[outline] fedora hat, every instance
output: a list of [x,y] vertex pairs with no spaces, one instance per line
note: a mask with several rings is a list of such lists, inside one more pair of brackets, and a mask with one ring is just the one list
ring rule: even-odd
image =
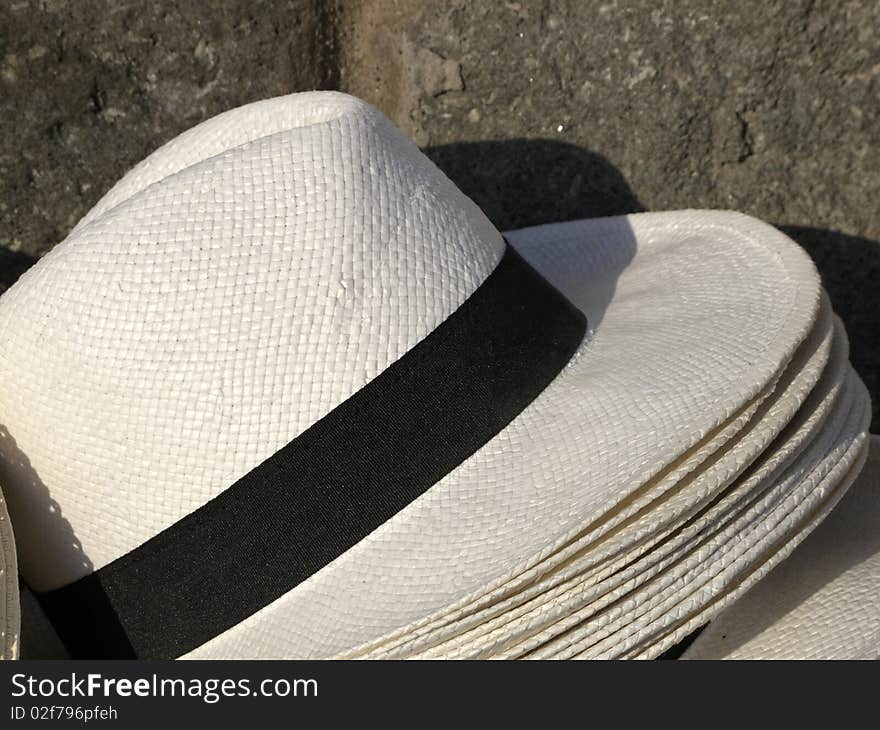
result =
[[502,234],[377,110],[351,97],[325,91],[258,102],[207,121],[160,148],[121,180],[57,247],[0,297],[0,470],[16,531],[21,571],[74,656],[225,657],[651,655],[695,621],[705,622],[753,576],[777,562],[834,504],[864,456],[868,395],[847,363],[846,346],[808,256],[776,229],[737,213],[696,211],[636,215],[549,225]]

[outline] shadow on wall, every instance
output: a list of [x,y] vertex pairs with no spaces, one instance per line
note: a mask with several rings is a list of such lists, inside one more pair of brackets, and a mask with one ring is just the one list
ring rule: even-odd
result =
[[[499,230],[506,231],[547,223],[624,214],[644,210],[620,171],[603,156],[573,145],[552,140],[514,139],[453,144],[426,148],[425,152],[486,214]],[[603,320],[605,311],[615,292],[619,275],[629,264],[636,252],[637,245],[628,222],[609,226],[609,240],[615,241],[615,250],[601,255],[604,277],[595,277],[595,263],[589,255],[579,258],[579,265],[561,272],[549,262],[531,261],[586,314],[589,327],[595,332]],[[581,284],[587,279],[597,283],[587,292]]]
[[[426,148],[425,152],[464,192],[476,202],[499,229],[505,230],[557,221],[640,212],[645,208],[618,169],[603,156],[570,144],[547,140],[509,140],[453,144]],[[817,265],[836,311],[844,322],[850,337],[851,360],[870,391],[874,402],[872,432],[880,431],[880,289],[880,242],[828,230],[792,225],[777,226],[807,250]]]
[[590,152],[574,145],[548,140],[511,140],[453,144],[425,148],[425,152],[486,214],[501,231],[534,225],[575,219],[625,214],[645,210],[618,169],[600,154]]
[[17,280],[36,260],[34,257],[20,252],[10,250],[0,246],[0,295],[13,285]]

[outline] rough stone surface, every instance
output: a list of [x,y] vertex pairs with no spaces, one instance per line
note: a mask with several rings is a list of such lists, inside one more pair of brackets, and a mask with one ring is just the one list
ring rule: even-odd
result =
[[852,358],[880,406],[880,210],[876,204],[880,188],[880,5],[872,0],[713,3],[708,0],[544,1],[496,2],[379,0],[236,0],[210,5],[193,0],[173,2],[9,0],[0,11],[0,292],[38,255],[49,249],[126,169],[168,138],[208,116],[254,99],[301,89],[338,87],[367,98],[396,120],[502,228],[587,216],[689,207],[736,208],[781,226],[812,253],[852,337]]
[[152,2],[108,0],[11,0],[0,4],[0,244],[15,251],[39,256],[54,245],[122,174],[159,145],[197,123],[224,110],[256,99],[334,84],[333,79],[325,77],[335,25],[319,0],[232,0],[211,4],[195,0]]

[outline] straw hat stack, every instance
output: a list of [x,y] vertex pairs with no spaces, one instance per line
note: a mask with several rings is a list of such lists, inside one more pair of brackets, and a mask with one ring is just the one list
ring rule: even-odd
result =
[[807,255],[779,231],[750,217],[728,212],[686,211],[558,223],[499,234],[475,205],[374,108],[339,93],[308,93],[251,104],[203,123],[158,150],[122,179],[60,244],[0,299],[0,476],[15,527],[21,573],[74,655],[226,658],[654,658],[718,615],[792,552],[836,506],[866,461],[869,395],[848,362],[848,342]]

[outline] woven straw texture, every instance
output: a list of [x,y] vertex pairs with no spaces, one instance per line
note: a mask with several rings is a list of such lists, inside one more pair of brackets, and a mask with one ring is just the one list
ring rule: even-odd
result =
[[880,659],[880,459],[880,437],[872,435],[867,463],[853,486],[839,505],[791,557],[776,568],[741,599],[714,619],[685,654],[684,659]]

